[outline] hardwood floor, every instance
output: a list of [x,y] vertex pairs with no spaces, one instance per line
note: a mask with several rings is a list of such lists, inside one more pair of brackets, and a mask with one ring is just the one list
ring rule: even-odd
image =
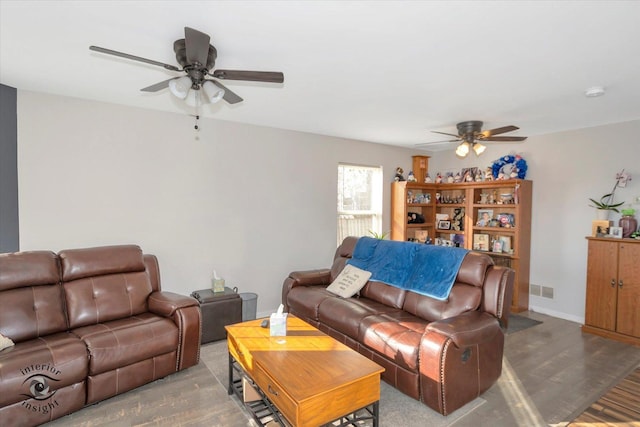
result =
[[640,364],[640,348],[581,332],[580,324],[532,312],[524,312],[523,316],[543,321],[540,325],[508,335],[506,339],[503,374],[498,383],[482,396],[487,402],[454,424],[455,427],[498,426],[510,427],[515,426],[565,426],[607,390]]
[[[543,321],[540,325],[507,335],[506,340],[503,374],[498,383],[481,396],[481,404],[463,417],[443,417],[439,424],[461,427],[565,426],[585,410],[611,387],[640,365],[640,348],[581,332],[579,324],[532,312],[526,312],[521,315]],[[207,350],[215,343],[204,347],[200,365],[159,381],[176,383],[168,392],[160,392],[156,382],[87,408],[48,424],[54,426],[252,426],[236,399],[226,396],[227,358],[219,351],[215,353]],[[397,423],[382,414],[381,427],[407,427],[424,425],[424,416],[408,413],[416,406],[414,400],[402,395],[408,400],[398,399],[401,412],[408,417]],[[431,411],[426,406],[419,404],[419,411]],[[385,407],[385,402],[381,401],[381,413]]]

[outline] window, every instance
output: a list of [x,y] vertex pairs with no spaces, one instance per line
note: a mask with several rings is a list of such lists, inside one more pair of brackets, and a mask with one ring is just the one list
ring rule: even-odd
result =
[[337,241],[339,245],[347,236],[366,236],[372,233],[382,234],[382,167],[365,166],[346,164],[339,164],[338,169],[337,213],[338,223]]

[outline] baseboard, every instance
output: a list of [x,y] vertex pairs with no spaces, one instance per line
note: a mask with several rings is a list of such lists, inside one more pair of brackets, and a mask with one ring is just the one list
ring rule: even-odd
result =
[[550,310],[546,308],[530,305],[529,310],[534,312],[543,314],[562,319],[578,323],[579,324],[584,324],[584,317],[570,315],[566,313],[560,312],[554,310]]

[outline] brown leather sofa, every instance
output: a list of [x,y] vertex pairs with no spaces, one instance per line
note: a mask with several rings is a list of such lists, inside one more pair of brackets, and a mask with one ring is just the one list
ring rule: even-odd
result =
[[190,297],[161,291],[158,263],[155,256],[144,254],[135,244],[94,248],[65,250],[56,254],[49,251],[20,252],[0,255],[0,333],[14,341],[15,345],[0,351],[0,425],[5,426],[31,426],[41,424],[70,413],[84,407],[199,363],[201,316],[197,301]]
[[338,276],[353,253],[358,238],[348,236],[337,249],[332,267],[328,269],[292,272],[283,284],[282,300],[287,312],[299,317],[384,367],[383,380],[415,399],[419,400],[443,415],[447,415],[479,396],[493,385],[501,375],[504,338],[503,328],[507,325],[514,278],[514,271],[506,267],[494,266],[491,258],[485,254],[469,252],[464,258],[447,301],[441,301],[379,282],[369,281],[358,294],[350,298],[340,298],[325,289]]

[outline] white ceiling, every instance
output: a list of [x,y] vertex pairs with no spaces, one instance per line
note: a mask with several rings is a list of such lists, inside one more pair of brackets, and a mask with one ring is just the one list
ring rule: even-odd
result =
[[[632,1],[241,1],[24,1],[0,0],[0,83],[22,89],[167,111],[193,113],[166,90],[151,95],[139,89],[180,74],[158,67],[88,51],[91,44],[176,65],[173,42],[184,37],[185,25],[209,34],[219,54],[215,68],[284,71],[284,85],[227,81],[223,83],[246,100],[234,106],[224,103],[206,106],[203,115],[219,119],[404,146],[444,139],[430,130],[456,133],[455,123],[466,120],[484,120],[486,129],[508,125],[518,125],[521,129],[508,135],[534,135],[640,119],[640,1]],[[604,85],[607,95],[599,98],[584,97],[585,88]]]

